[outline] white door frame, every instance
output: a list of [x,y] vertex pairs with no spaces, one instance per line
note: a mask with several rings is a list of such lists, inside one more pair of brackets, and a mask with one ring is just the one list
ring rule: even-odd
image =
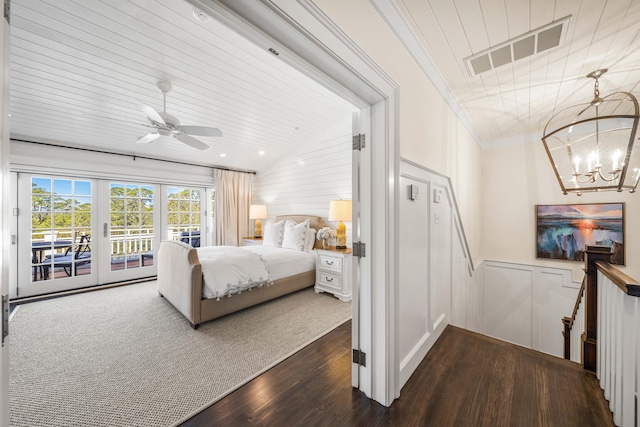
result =
[[[9,23],[6,18],[0,20],[0,47],[2,51],[0,96],[0,121],[1,125],[0,136],[0,214],[1,221],[0,242],[0,295],[7,296],[8,305],[9,283],[10,228],[11,212],[10,193],[11,195],[9,165],[9,83],[9,50],[10,46],[9,39]],[[0,348],[0,426],[9,427],[9,345],[6,338]],[[3,310],[9,307],[0,307]]]
[[361,262],[362,280],[360,307],[360,346],[367,354],[367,365],[361,372],[360,389],[369,397],[388,407],[399,395],[399,375],[396,310],[396,284],[398,280],[397,259],[399,158],[398,127],[399,86],[310,0],[187,0],[265,49],[273,48],[279,53],[278,58],[289,64],[360,108],[371,112],[371,135],[367,135],[367,155],[360,160],[367,162],[368,176],[362,176],[353,185],[360,185],[360,191],[369,193],[371,203],[369,215],[363,213],[360,238],[366,245],[366,256]]

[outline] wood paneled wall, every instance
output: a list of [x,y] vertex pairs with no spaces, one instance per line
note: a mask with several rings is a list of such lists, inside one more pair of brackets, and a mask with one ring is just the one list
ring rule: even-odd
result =
[[[299,150],[273,164],[268,170],[257,175],[254,187],[254,203],[266,204],[269,219],[273,220],[276,216],[291,214],[304,214],[321,216],[334,230],[338,222],[328,222],[329,206],[331,200],[352,199],[352,160],[351,137],[351,118],[349,117],[310,141],[301,141]],[[351,222],[346,222],[348,240],[346,245],[351,246]]]

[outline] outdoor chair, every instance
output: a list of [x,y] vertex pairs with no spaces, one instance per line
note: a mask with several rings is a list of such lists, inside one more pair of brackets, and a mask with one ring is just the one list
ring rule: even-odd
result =
[[182,231],[179,240],[184,243],[188,244],[195,248],[200,247],[200,230],[196,230],[192,231]]
[[68,248],[64,255],[48,255],[45,259],[52,261],[54,268],[63,268],[67,276],[76,276],[78,267],[83,265],[90,264],[91,262],[90,236],[83,234],[75,247]]

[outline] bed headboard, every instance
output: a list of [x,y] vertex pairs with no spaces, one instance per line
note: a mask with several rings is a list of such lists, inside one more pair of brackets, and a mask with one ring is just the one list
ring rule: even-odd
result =
[[[308,218],[310,223],[310,228],[313,228],[317,231],[328,225],[318,216],[304,215],[295,214],[297,215],[282,215],[276,217],[275,221],[278,222],[284,219],[289,218],[294,221],[298,223],[305,221]],[[316,239],[314,247],[318,248],[322,247],[322,242]]]

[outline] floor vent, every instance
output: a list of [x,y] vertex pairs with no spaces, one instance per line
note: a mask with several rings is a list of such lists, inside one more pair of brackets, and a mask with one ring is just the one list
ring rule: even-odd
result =
[[569,21],[572,16],[567,17],[493,47],[463,59],[471,76],[477,75],[524,58],[526,58],[549,50],[562,45],[566,37]]

